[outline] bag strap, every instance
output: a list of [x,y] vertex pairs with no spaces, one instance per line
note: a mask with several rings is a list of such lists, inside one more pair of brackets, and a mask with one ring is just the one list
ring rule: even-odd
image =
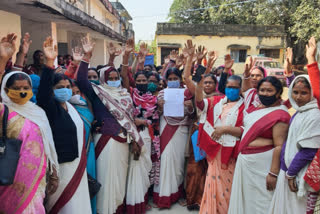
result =
[[3,135],[2,138],[5,139],[7,138],[7,131],[8,117],[8,113],[9,111],[7,106],[5,104],[4,106],[5,110],[4,108],[3,123],[2,130],[3,134],[2,132]]
[[8,108],[5,104],[4,107],[3,121],[2,126],[2,142],[0,144],[0,155],[3,155],[5,153],[6,145],[7,134],[6,130],[7,131],[8,115]]

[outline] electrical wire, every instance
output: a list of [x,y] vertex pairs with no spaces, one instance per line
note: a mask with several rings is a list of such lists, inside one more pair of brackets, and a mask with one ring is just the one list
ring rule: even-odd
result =
[[[185,12],[192,12],[204,10],[213,8],[217,8],[221,6],[230,6],[243,4],[250,3],[258,1],[259,0],[245,0],[247,1],[236,2],[220,5],[216,5],[208,7],[199,8],[183,10],[174,12],[172,14],[180,13]],[[147,16],[136,16],[132,18],[134,19],[145,18],[163,16],[168,16],[168,13],[161,13],[163,14],[159,14]]]

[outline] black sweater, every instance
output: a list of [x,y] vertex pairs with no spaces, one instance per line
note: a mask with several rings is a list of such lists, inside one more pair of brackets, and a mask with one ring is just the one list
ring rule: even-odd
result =
[[46,67],[43,70],[37,95],[37,103],[40,107],[44,109],[48,118],[52,131],[59,163],[71,162],[79,156],[78,151],[77,130],[76,126],[73,121],[69,114],[54,97],[53,87],[54,79],[54,70],[50,68]]

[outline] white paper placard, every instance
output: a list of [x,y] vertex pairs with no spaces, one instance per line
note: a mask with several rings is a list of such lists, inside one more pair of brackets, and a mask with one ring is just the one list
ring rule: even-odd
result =
[[164,89],[164,98],[165,102],[164,107],[164,116],[177,117],[183,117],[184,115],[184,93],[185,89],[175,88],[166,88],[168,89]]

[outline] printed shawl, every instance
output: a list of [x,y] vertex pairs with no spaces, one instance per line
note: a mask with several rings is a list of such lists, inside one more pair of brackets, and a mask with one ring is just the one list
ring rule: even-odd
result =
[[149,134],[151,138],[152,142],[151,146],[151,150],[152,168],[150,174],[150,180],[151,184],[159,184],[160,170],[160,139],[159,114],[157,108],[157,97],[148,92],[144,93],[139,92],[136,88],[131,90],[132,98],[135,107],[134,114],[135,117],[142,118],[148,120],[148,126]]

